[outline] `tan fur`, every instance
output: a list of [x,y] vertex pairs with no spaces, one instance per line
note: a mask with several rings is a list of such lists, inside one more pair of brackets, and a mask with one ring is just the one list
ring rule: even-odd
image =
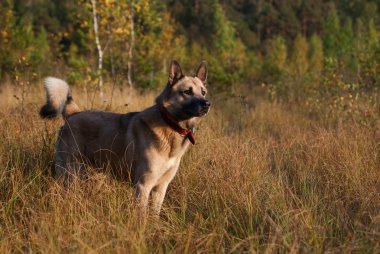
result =
[[[144,210],[148,205],[148,200],[151,195],[153,212],[159,213],[168,185],[176,174],[182,157],[189,146],[189,140],[173,130],[161,115],[164,109],[176,123],[184,128],[193,128],[199,122],[200,118],[208,112],[209,102],[204,98],[206,90],[205,84],[207,77],[203,74],[195,77],[183,76],[178,63],[174,61],[171,67],[173,73],[169,73],[169,83],[162,93],[156,100],[156,104],[141,112],[121,114],[93,111],[83,111],[79,113],[76,104],[66,105],[63,113],[66,123],[60,130],[56,148],[56,173],[68,179],[72,174],[82,173],[84,169],[83,162],[98,168],[103,168],[109,166],[116,175],[126,177],[130,175],[136,188],[136,196]],[[207,67],[203,63],[200,69],[207,74]],[[189,89],[193,92],[188,96],[184,91]],[[189,110],[194,114],[189,117]]]
[[67,104],[65,106],[62,114],[66,117],[72,115],[81,111],[77,104],[73,101],[69,103],[65,103]]

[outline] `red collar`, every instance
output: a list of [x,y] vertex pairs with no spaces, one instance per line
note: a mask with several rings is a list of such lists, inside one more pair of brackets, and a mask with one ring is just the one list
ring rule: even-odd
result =
[[165,109],[161,109],[159,110],[164,120],[169,126],[170,128],[181,135],[181,136],[186,137],[188,138],[190,142],[194,145],[195,143],[195,139],[193,130],[189,128],[188,129],[184,129],[171,119],[169,118],[168,114]]

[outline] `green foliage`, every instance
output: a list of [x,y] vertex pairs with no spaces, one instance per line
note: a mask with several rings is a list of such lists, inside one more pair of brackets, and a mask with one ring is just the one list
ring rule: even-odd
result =
[[[218,83],[224,85],[224,86],[233,84],[239,80],[243,74],[242,71],[246,62],[245,47],[241,41],[236,35],[236,31],[234,25],[227,17],[219,1],[215,0],[212,5],[213,15],[213,19],[214,35],[213,41],[215,49],[215,52],[217,56],[215,60],[222,62],[224,66],[221,71],[220,68],[216,68],[217,72],[216,78]],[[215,61],[215,68],[217,64]]]
[[48,41],[48,36],[46,31],[43,26],[38,34],[33,40],[31,43],[33,46],[31,50],[29,58],[30,62],[34,64],[38,69],[39,67],[38,72],[43,74],[46,75],[51,70],[49,67],[47,68],[46,64],[48,64],[51,58],[50,53],[50,47]]
[[236,43],[236,39],[235,30],[233,25],[228,19],[225,15],[224,11],[222,7],[217,0],[214,2],[212,7],[214,15],[213,14],[214,21],[213,19],[214,24],[215,36],[213,40],[217,51],[220,54],[222,54],[222,57],[228,59],[232,57],[232,53],[237,47]]
[[352,23],[352,19],[348,18],[345,25],[342,28],[339,35],[340,46],[339,51],[339,55],[341,58],[349,68],[354,69],[356,64],[354,56],[354,46],[355,40],[353,32]]
[[78,51],[78,47],[74,44],[73,43],[70,47],[68,54],[68,59],[67,63],[68,67],[67,76],[67,81],[71,84],[75,85],[79,84],[84,80],[92,79],[91,76],[91,71],[89,66],[84,57],[80,55]]
[[340,44],[340,40],[339,36],[340,32],[340,23],[338,15],[336,10],[332,9],[328,14],[328,15],[324,24],[324,46],[326,57],[329,58],[334,59],[334,60],[338,57],[341,45]]

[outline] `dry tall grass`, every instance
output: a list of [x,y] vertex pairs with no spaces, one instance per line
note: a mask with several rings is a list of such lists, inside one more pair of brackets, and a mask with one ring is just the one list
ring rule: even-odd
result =
[[[51,174],[56,133],[62,121],[48,122],[39,119],[37,111],[43,100],[42,89],[28,94],[27,102],[22,103],[15,98],[1,104],[0,115],[0,252],[85,253],[159,253],[167,252],[182,253],[226,253],[331,252],[380,252],[380,192],[379,145],[374,138],[374,128],[352,122],[332,127],[327,127],[305,117],[296,110],[290,110],[283,106],[263,100],[251,99],[246,103],[240,99],[214,98],[212,111],[200,125],[196,134],[197,144],[185,155],[178,174],[170,185],[160,218],[149,218],[145,221],[139,221],[130,183],[116,180],[106,174],[95,173],[87,180],[77,183],[71,188],[64,188]],[[120,95],[108,108],[119,112],[142,109],[152,103],[154,97],[150,94],[132,96],[128,102]],[[76,100],[85,108],[92,107],[87,95],[74,93]],[[93,107],[103,109],[109,104],[101,102]],[[11,96],[13,92],[0,96]]]

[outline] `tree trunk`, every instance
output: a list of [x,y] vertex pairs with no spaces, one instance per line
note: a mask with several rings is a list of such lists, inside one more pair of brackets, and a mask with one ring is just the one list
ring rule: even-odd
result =
[[131,34],[129,46],[128,59],[128,64],[127,62],[128,69],[127,78],[130,88],[133,88],[132,75],[132,66],[133,50],[135,37],[134,32],[134,14],[132,4],[130,4],[130,18]]
[[100,42],[99,38],[98,23],[96,9],[96,0],[91,0],[93,13],[94,31],[95,36],[95,40],[98,52],[98,67],[99,85],[98,83],[99,89],[99,93],[100,97],[103,97],[103,76],[102,72],[103,64],[103,51]]

